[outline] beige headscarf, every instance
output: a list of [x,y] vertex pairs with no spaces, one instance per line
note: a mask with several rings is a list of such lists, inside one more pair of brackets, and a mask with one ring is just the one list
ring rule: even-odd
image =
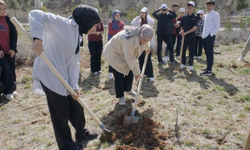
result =
[[149,25],[145,24],[140,27],[132,27],[125,29],[125,35],[126,39],[130,39],[132,37],[139,36],[140,40],[141,38],[150,39],[153,37],[154,33],[153,29],[149,26]]

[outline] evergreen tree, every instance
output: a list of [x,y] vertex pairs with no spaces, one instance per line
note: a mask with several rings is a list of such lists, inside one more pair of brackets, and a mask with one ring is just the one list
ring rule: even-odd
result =
[[137,16],[137,12],[134,10],[134,7],[131,7],[129,11],[128,10],[127,18],[130,22],[131,21]]

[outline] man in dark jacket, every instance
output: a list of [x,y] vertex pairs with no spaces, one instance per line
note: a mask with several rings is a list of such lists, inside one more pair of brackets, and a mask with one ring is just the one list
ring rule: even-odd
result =
[[173,51],[173,44],[170,36],[169,29],[169,23],[174,17],[175,19],[177,15],[175,13],[168,9],[167,5],[166,4],[162,4],[160,8],[151,14],[158,20],[156,35],[157,33],[157,44],[158,42],[157,52],[158,60],[159,64],[165,64],[162,59],[161,55],[162,47],[162,43],[163,41],[168,45],[169,49],[170,63],[178,63],[174,60]]
[[[178,33],[177,28],[181,27],[180,26],[180,24],[177,24],[177,22],[176,18],[172,18],[174,19],[170,20],[169,25],[169,29],[170,37],[172,41],[173,47],[174,47],[176,41],[177,33]],[[172,12],[174,12],[176,14],[178,12],[179,8],[179,4],[175,3],[173,4],[172,5]],[[167,63],[169,59],[168,58],[169,47],[167,46],[165,53],[165,55],[164,59]]]
[[193,65],[193,61],[195,46],[195,31],[197,28],[197,24],[198,20],[197,16],[195,16],[193,12],[195,8],[195,4],[193,1],[189,1],[191,2],[188,2],[188,11],[187,15],[186,15],[182,18],[181,25],[181,30],[180,34],[183,36],[185,36],[184,41],[183,51],[181,61],[182,61],[180,69],[184,69],[186,64],[186,52],[188,46],[189,54],[189,69],[190,71],[194,70]]

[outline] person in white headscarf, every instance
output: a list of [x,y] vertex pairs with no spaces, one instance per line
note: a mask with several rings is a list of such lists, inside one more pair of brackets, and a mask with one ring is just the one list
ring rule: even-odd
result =
[[[153,28],[155,21],[149,14],[148,16],[148,9],[145,7],[143,7],[140,12],[140,15],[133,19],[133,21],[131,23],[133,26],[138,27],[142,26],[143,24],[147,24],[151,26]],[[151,80],[149,81],[154,81],[153,68],[151,57],[151,52],[150,52],[148,58],[146,67],[145,72],[145,76]],[[143,65],[145,57],[145,52],[143,52],[143,54],[139,57],[139,61],[140,69],[142,70]],[[150,43],[148,43],[150,47],[150,51],[153,48],[154,44],[154,40],[153,37],[150,41]]]
[[119,104],[121,105],[125,105],[124,91],[132,93],[136,96],[136,92],[132,92],[132,88],[133,76],[134,75],[136,80],[137,80],[141,77],[140,74],[140,70],[137,61],[139,57],[143,52],[145,49],[147,54],[148,53],[150,52],[149,48],[148,43],[150,41],[154,34],[154,33],[153,29],[148,25],[146,24],[138,28],[133,27],[129,28],[120,32],[114,36],[113,37],[104,47],[104,49],[103,53],[106,60],[112,68],[113,70],[113,74],[115,78],[115,84],[116,98],[119,98]]

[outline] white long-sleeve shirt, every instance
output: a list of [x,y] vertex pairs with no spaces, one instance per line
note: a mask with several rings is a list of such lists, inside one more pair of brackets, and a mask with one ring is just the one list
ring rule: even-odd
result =
[[202,38],[204,39],[208,36],[210,35],[212,36],[216,35],[220,28],[220,17],[219,13],[213,10],[208,13],[206,13],[204,22],[204,26],[202,34]]
[[[79,39],[79,27],[73,19],[72,20],[56,15],[38,10],[34,10],[29,13],[29,19],[28,17],[30,28],[31,36],[43,40],[43,47],[44,51],[43,53],[51,62],[63,77],[69,84],[73,89],[79,89],[78,83],[79,75],[79,63],[81,56],[79,53],[75,54]],[[40,57],[36,57],[33,68],[33,77],[34,81],[33,88],[34,92],[41,94],[44,94],[43,90],[40,83],[41,82],[48,88],[54,92],[60,95],[66,96],[70,94],[68,90],[64,86]]]
[[[138,16],[136,18],[135,17],[131,23],[131,25],[132,25],[136,27],[140,27],[141,25],[141,18],[142,17]],[[147,15],[147,21],[148,23],[147,24],[151,26],[153,29],[155,21],[150,15]],[[149,46],[154,46],[154,39],[153,37],[150,41]]]

